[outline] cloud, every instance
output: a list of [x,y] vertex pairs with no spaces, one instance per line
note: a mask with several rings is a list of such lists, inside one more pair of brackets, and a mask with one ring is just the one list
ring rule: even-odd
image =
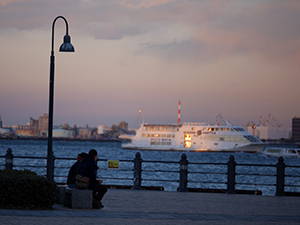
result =
[[143,32],[143,28],[138,26],[132,25],[117,24],[103,23],[97,23],[95,24],[93,23],[88,25],[90,30],[93,34],[96,39],[113,40],[119,40],[126,36],[133,36],[139,34]]
[[128,8],[135,9],[150,8],[158,6],[167,4],[168,3],[174,2],[176,0],[121,0],[120,4]]
[[[176,59],[189,61],[195,58],[205,62],[235,55],[240,55],[255,54],[263,60],[273,61],[277,63],[293,63],[300,59],[300,29],[296,29],[300,26],[300,6],[294,1],[266,1],[262,2],[258,1],[202,1],[178,1],[168,7],[168,10],[162,9],[156,9],[155,12],[148,11],[144,13],[143,18],[160,20],[159,26],[145,35],[140,36],[141,45],[143,54],[147,52],[157,56],[161,56],[169,60]],[[178,23],[182,27],[188,28],[189,32],[178,28]],[[185,39],[177,38],[185,33]],[[143,43],[142,39],[148,40]],[[177,27],[173,25],[177,23]]]
[[23,0],[0,0],[0,8],[2,6],[6,6],[13,3],[25,1]]
[[[25,30],[42,29],[48,29],[51,21],[56,15],[63,14],[70,20],[71,29],[97,39],[110,40],[120,40],[127,37],[140,45],[140,52],[147,53],[169,58],[173,56],[177,59],[181,56],[183,61],[197,57],[201,59],[212,60],[231,55],[256,53],[267,59],[292,61],[299,58],[300,26],[300,5],[298,0],[270,0],[260,1],[204,0],[200,1],[190,0],[114,0],[107,1],[87,0],[66,0],[62,2],[58,0],[47,1],[43,0],[1,0],[0,5],[0,13],[0,30],[7,29],[21,29]],[[24,2],[21,4],[10,4],[15,2]],[[148,9],[146,10],[131,10],[133,9]]]
[[[224,112],[235,117],[251,118],[255,106],[260,111],[279,113],[288,120],[289,115],[300,113],[295,103],[299,95],[298,76],[300,57],[300,7],[299,0],[250,0],[229,1],[215,0],[132,1],[116,0],[34,0],[20,1],[1,1],[0,14],[0,30],[3,56],[0,61],[2,72],[0,99],[7,115],[15,114],[17,119],[22,114],[37,111],[42,113],[47,110],[47,88],[49,68],[48,60],[51,23],[56,15],[63,15],[68,19],[73,42],[77,53],[69,55],[57,53],[56,109],[60,113],[64,112],[65,121],[74,113],[78,114],[78,120],[85,121],[85,117],[95,121],[104,116],[103,110],[112,121],[121,117],[133,118],[134,110],[142,105],[149,109],[149,115],[154,121],[162,115],[164,121],[173,110],[168,111],[174,103],[175,112],[177,97],[184,100],[187,110],[197,119],[219,112]],[[59,32],[63,35],[64,26],[61,20],[57,27],[57,40],[62,41]],[[163,109],[158,112],[152,109]]]

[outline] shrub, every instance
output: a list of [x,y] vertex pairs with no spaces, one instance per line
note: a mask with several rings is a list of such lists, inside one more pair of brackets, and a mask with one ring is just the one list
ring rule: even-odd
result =
[[35,173],[31,171],[27,170],[0,170],[0,208],[13,208],[42,209],[51,208],[55,201],[55,193],[56,187],[55,183],[48,181],[45,177],[39,176]]

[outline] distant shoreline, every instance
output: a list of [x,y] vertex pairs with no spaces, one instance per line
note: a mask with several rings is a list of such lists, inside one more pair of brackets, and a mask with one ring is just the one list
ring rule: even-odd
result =
[[[82,141],[101,142],[122,142],[122,140],[118,138],[106,138],[94,139],[90,139],[72,138],[53,138],[54,141]],[[46,137],[0,137],[0,140],[48,140],[48,138]]]

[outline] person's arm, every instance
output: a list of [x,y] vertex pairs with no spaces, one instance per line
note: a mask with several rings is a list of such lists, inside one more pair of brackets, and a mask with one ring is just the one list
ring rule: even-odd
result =
[[97,183],[97,167],[98,169],[96,162],[94,162],[90,161],[88,169],[89,173],[88,171],[89,176],[88,177],[90,178],[90,182],[93,184]]
[[68,186],[69,185],[74,183],[74,178],[73,180],[74,173],[75,171],[73,170],[75,170],[74,165],[72,165],[68,173],[67,182]]
[[97,161],[95,165],[96,167],[95,171],[96,169],[96,180],[98,184],[102,184],[103,182],[104,181],[98,178],[97,177],[97,171],[99,175],[100,168],[97,166]]

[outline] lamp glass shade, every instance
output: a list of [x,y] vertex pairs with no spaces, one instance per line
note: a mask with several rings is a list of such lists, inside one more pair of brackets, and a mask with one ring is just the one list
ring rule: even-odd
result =
[[74,52],[75,50],[72,44],[71,43],[71,38],[68,34],[64,36],[64,40],[62,45],[60,47],[59,51],[62,52]]

